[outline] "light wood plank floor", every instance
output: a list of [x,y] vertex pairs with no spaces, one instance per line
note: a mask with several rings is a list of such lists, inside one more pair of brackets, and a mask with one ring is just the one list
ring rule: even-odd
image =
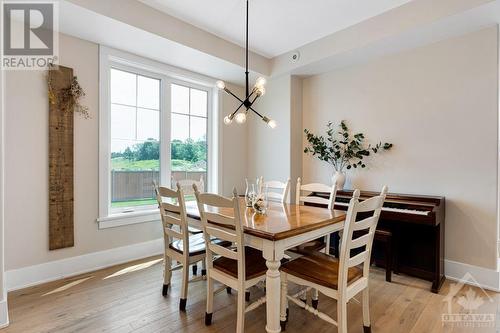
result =
[[[204,327],[205,297],[205,282],[196,282],[190,285],[187,309],[186,313],[179,313],[178,308],[180,281],[180,271],[174,272],[173,287],[168,297],[161,297],[162,275],[162,258],[153,257],[10,293],[8,299],[11,325],[2,331],[6,333],[81,332],[148,332],[211,332],[234,333],[236,315],[235,308],[235,295],[227,295],[225,291],[216,296],[213,326]],[[447,312],[448,306],[444,300],[452,285],[447,281],[439,295],[430,293],[428,282],[395,274],[393,283],[385,283],[383,270],[373,268],[370,283],[372,324],[373,332],[406,333],[449,332],[497,332],[494,327],[454,327],[442,324],[442,314]],[[336,332],[336,328],[329,325],[295,306],[291,305],[287,332]],[[246,332],[265,332],[265,307],[260,307],[246,316]],[[500,295],[489,291],[486,296],[478,288],[472,288],[475,293],[483,298],[484,303],[477,312],[496,314],[500,303]],[[349,332],[362,332],[361,306],[355,302],[350,302],[348,309]],[[335,317],[335,302],[320,296],[319,308]],[[473,300],[468,287],[463,287],[457,296],[464,296],[461,300]],[[453,313],[466,313],[456,301],[451,305]],[[263,293],[257,289],[252,289],[252,300]]]

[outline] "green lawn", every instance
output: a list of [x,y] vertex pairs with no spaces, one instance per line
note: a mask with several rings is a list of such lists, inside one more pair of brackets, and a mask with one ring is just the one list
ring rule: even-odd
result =
[[[111,205],[112,208],[118,208],[131,207],[147,205],[154,205],[157,203],[156,199],[140,199],[136,200],[122,201],[116,202],[112,202]],[[193,201],[195,200],[195,196],[193,195],[186,195],[185,197],[185,201]]]
[[[159,160],[142,160],[140,161],[128,160],[122,157],[111,158],[111,164],[112,170],[123,171],[155,170],[159,170]],[[201,168],[194,163],[189,161],[181,160],[171,160],[172,171],[207,171]]]
[[122,201],[116,202],[112,202],[111,205],[112,208],[117,208],[130,207],[146,205],[153,205],[157,203],[156,199],[137,199],[139,200]]

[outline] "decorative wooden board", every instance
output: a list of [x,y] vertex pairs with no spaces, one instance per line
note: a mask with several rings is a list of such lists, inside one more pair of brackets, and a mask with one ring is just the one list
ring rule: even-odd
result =
[[[52,250],[74,246],[74,204],[73,161],[73,120],[74,116],[73,112],[65,112],[57,103],[53,104],[49,102],[49,249]],[[62,66],[58,66],[53,69],[49,70],[53,89],[56,95],[62,89],[70,87],[73,79],[73,69]]]

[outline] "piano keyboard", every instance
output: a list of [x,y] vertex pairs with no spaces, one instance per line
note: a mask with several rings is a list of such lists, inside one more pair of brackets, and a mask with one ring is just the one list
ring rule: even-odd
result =
[[[429,211],[412,210],[408,209],[404,209],[387,207],[383,207],[382,210],[384,211],[402,213],[408,214],[419,215],[427,216],[429,215]],[[350,205],[347,203],[339,202],[335,202],[335,205],[343,206],[347,207]]]

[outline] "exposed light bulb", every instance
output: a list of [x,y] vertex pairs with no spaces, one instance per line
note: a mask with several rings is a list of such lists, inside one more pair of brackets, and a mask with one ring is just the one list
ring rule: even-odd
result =
[[257,87],[256,90],[257,97],[258,95],[259,97],[264,95],[266,91],[264,87]]
[[225,85],[224,81],[222,81],[220,80],[216,82],[216,85],[218,89],[223,90],[225,89]]
[[267,123],[269,127],[273,129],[276,128],[277,124],[275,120],[271,120]]
[[238,124],[242,124],[246,122],[246,113],[242,112],[238,113],[235,117],[235,119]]
[[232,119],[228,116],[227,115],[224,119],[224,124],[228,125],[232,123]]
[[264,77],[259,77],[256,81],[256,82],[255,86],[258,87],[264,87],[266,85],[267,81]]

